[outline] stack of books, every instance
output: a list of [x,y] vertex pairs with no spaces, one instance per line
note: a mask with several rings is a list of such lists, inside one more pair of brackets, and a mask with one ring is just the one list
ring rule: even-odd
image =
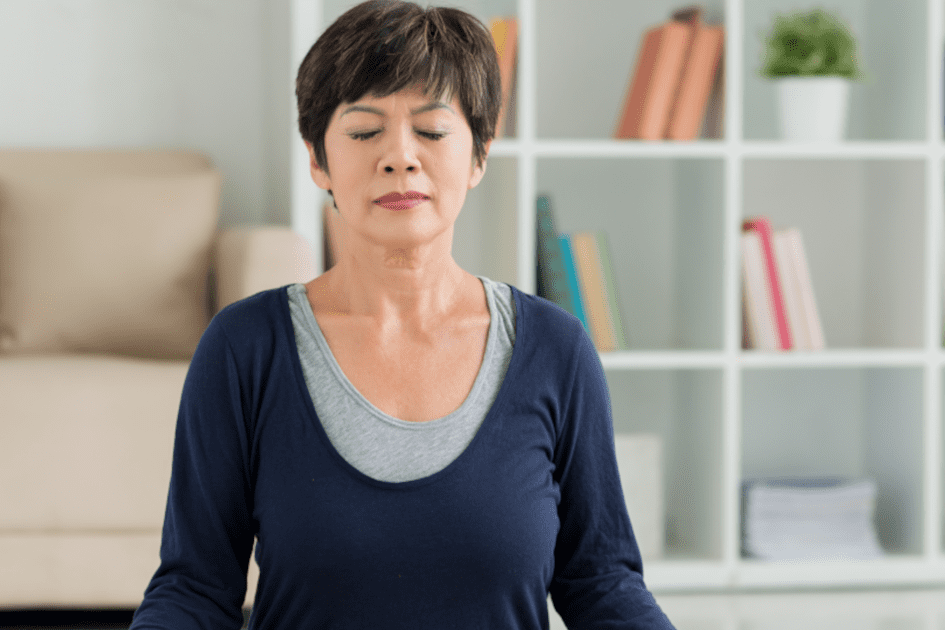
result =
[[497,50],[502,90],[502,105],[494,137],[515,136],[515,104],[517,56],[518,44],[518,26],[517,19],[513,17],[497,17],[490,20],[490,29]]
[[652,28],[645,33],[614,135],[616,139],[677,140],[692,140],[700,137],[721,138],[724,134],[724,26],[702,23],[703,7],[696,5],[675,12],[670,21]]
[[878,558],[883,554],[874,526],[877,486],[873,480],[767,480],[745,482],[743,492],[743,552],[745,556],[768,560],[841,560]]
[[537,294],[557,304],[579,319],[590,335],[598,351],[605,352],[628,349],[615,283],[608,238],[605,231],[559,234],[556,229],[549,196],[540,194],[537,201],[538,216],[537,253]]
[[770,220],[764,215],[747,219],[743,223],[741,241],[742,269],[743,347],[767,350],[822,350],[825,344],[823,332],[812,284],[801,232],[795,228],[772,231]]

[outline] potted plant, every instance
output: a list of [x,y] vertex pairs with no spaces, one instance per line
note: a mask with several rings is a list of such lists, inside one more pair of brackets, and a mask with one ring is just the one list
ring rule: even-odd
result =
[[784,139],[792,141],[838,141],[843,139],[846,126],[850,82],[863,77],[857,66],[854,39],[843,23],[831,14],[821,9],[776,16],[773,28],[767,39],[766,57],[761,75],[777,82],[779,115]]

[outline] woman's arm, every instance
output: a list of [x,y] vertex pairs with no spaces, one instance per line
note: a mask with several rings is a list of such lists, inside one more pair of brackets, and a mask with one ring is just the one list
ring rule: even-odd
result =
[[618,474],[609,393],[599,357],[590,339],[582,327],[569,391],[564,394],[558,439],[555,452],[555,477],[560,485],[561,499],[558,511],[560,524],[555,553],[555,572],[550,589],[555,608],[570,629],[617,628],[629,630],[672,629],[672,625],[644,584],[641,556],[633,533]]
[[245,598],[247,570],[254,537],[252,522],[252,497],[249,467],[250,432],[244,417],[244,406],[237,366],[220,317],[216,316],[204,334],[193,358],[185,381],[176,429],[171,478],[160,553],[161,563],[147,588],[144,600],[136,613],[131,627],[135,630],[154,629],[240,628],[243,624],[242,607]]

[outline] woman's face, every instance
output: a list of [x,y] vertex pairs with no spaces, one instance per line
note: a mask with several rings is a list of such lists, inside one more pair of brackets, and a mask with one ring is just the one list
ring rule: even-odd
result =
[[[328,174],[316,165],[312,149],[309,145],[312,178],[319,187],[331,190],[343,221],[348,229],[373,244],[396,249],[416,247],[439,239],[452,239],[452,229],[464,202],[467,191],[478,184],[485,172],[485,163],[479,168],[474,162],[472,134],[457,99],[434,102],[417,90],[406,90],[381,98],[366,96],[353,103],[342,103],[335,111],[326,131],[325,140]],[[383,196],[408,194],[408,200],[384,204]],[[414,192],[423,198],[410,199]]]

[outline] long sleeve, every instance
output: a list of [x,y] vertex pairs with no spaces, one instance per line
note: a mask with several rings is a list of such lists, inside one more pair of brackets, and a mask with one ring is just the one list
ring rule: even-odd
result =
[[144,600],[136,613],[131,627],[136,630],[163,628],[178,630],[240,628],[243,621],[241,607],[245,598],[246,575],[254,537],[252,525],[252,498],[249,467],[249,441],[238,371],[219,317],[212,322],[202,338],[193,358],[185,381],[176,429],[171,478],[163,530],[160,565],[147,588]]
[[563,395],[559,421],[560,425],[555,457],[555,477],[560,486],[561,496],[558,513],[561,524],[555,551],[555,572],[550,591],[554,605],[569,629],[669,629],[674,628],[643,583],[642,562],[623,497],[616,461],[610,401],[605,377],[598,355],[586,333],[581,328],[568,392]]

